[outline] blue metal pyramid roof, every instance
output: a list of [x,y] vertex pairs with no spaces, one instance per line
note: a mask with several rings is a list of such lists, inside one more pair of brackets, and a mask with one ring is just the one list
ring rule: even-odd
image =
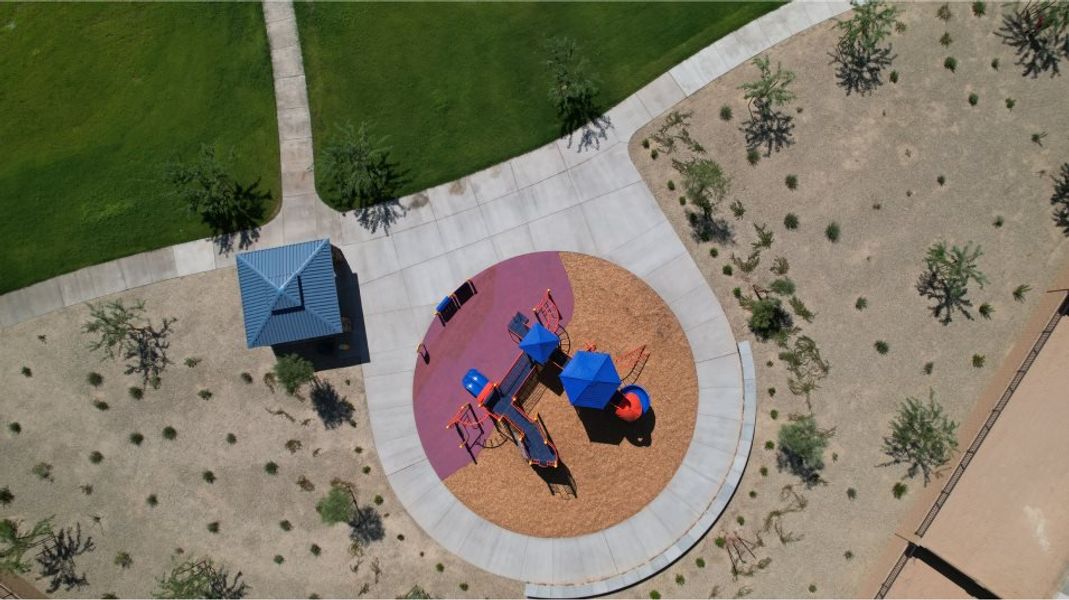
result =
[[342,328],[329,239],[324,239],[238,254],[236,260],[248,347],[271,345],[342,333]]
[[570,401],[573,406],[603,409],[619,387],[621,380],[609,355],[597,352],[579,351],[568,363],[559,376]]
[[535,361],[540,364],[545,364],[559,346],[560,342],[558,336],[551,332],[539,323],[535,323],[520,342],[519,347],[525,352]]

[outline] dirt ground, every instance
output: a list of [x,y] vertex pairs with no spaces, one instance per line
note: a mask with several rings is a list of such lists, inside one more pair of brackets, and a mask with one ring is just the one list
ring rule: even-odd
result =
[[[480,452],[478,464],[467,465],[445,480],[447,487],[476,513],[501,526],[517,532],[544,537],[575,536],[604,529],[635,514],[656,497],[676,472],[691,441],[697,410],[697,380],[688,342],[675,316],[658,295],[641,280],[609,262],[586,255],[560,253],[570,281],[575,302],[574,315],[567,329],[572,354],[589,343],[616,357],[644,344],[651,355],[641,371],[636,371],[638,383],[650,391],[654,419],[643,418],[631,427],[614,418],[583,421],[560,390],[546,388],[536,407],[575,485],[576,495],[552,494],[545,480],[529,466],[512,442]],[[619,358],[615,360],[626,383],[636,381],[623,372]]]
[[[138,382],[113,361],[102,361],[85,348],[90,338],[79,332],[89,313],[85,306],[76,306],[0,331],[0,457],[0,487],[10,487],[15,502],[0,509],[0,517],[34,521],[54,514],[57,527],[81,523],[83,535],[91,535],[97,550],[77,558],[78,569],[88,575],[89,587],[55,593],[61,597],[97,597],[108,592],[124,597],[147,597],[181,548],[181,557],[211,557],[244,574],[251,597],[396,597],[418,584],[437,596],[489,597],[521,595],[521,584],[477,571],[427,538],[401,508],[383,475],[372,442],[359,366],[320,373],[354,404],[356,425],[326,430],[309,403],[285,396],[282,390],[272,393],[261,380],[275,362],[270,349],[246,350],[235,271],[226,269],[152,285],[122,294],[123,299],[142,298],[152,318],[176,317],[170,355],[174,361],[163,374],[161,389],[147,391],[143,400],[131,400],[126,389]],[[365,546],[362,556],[351,556],[347,526],[323,524],[314,508],[335,477],[356,483],[361,503],[370,505],[380,495],[385,538]],[[52,481],[43,481],[30,472],[40,461],[53,465]],[[118,552],[129,552],[134,564],[126,570],[112,563]],[[95,389],[85,381],[90,370],[103,374],[104,384]],[[166,441],[160,432],[168,425],[177,429],[177,439]],[[307,493],[296,482],[305,475],[316,487]],[[268,460],[280,465],[275,477],[264,472]],[[96,449],[105,459],[94,466],[87,457]],[[134,431],[145,435],[140,447],[128,441]],[[202,359],[192,369],[182,363],[188,356]],[[218,478],[210,485],[201,478],[208,469]],[[110,405],[104,412],[91,405],[96,398]],[[292,454],[284,445],[291,439],[301,443]],[[267,410],[284,410],[295,419],[269,414]],[[209,401],[197,397],[202,388],[213,392]],[[7,427],[17,421],[23,430],[16,436]],[[25,577],[43,590],[48,582],[33,580],[35,573]],[[150,493],[159,497],[156,508],[146,504]],[[241,382],[242,371],[254,376],[253,384]],[[323,548],[318,558],[309,551],[313,543]],[[19,374],[23,365],[32,369],[32,378]],[[210,522],[219,522],[219,533],[208,532]],[[236,435],[236,445],[226,442],[227,432]],[[292,523],[290,532],[279,526],[284,519]],[[275,554],[285,557],[281,566],[272,562]],[[81,485],[92,485],[91,496],[82,492]]]
[[[947,24],[936,17],[937,4],[903,4],[906,32],[892,36],[898,84],[886,83],[870,96],[848,96],[837,85],[828,55],[838,36],[829,22],[769,50],[768,57],[798,74],[793,86],[798,98],[788,109],[796,122],[793,145],[754,166],[748,165],[741,126],[748,112],[738,85],[755,78],[756,68],[746,64],[675,107],[692,113],[690,132],[733,179],[733,189],[720,212],[735,228],[735,244],[696,243],[679,202],[681,178],[663,152],[655,161],[641,143],[661,124],[659,119],[631,139],[632,158],[725,307],[737,339],[753,339],[746,325],[747,313],[731,300],[732,288],[770,284],[772,257],[787,257],[798,295],[817,316],[812,323],[798,322],[803,333],[815,339],[832,370],[811,402],[819,425],[836,430],[826,454],[825,484],[806,491],[792,475],[776,470],[775,453],[764,448],[790,413],[806,413],[805,401],[790,393],[775,344],[754,342],[760,405],[755,447],[739,489],[715,531],[669,569],[621,595],[645,596],[654,589],[664,596],[854,596],[923,482],[907,479],[910,492],[897,501],[890,492],[906,469],[885,466],[879,443],[897,406],[907,395],[924,399],[932,388],[953,419],[963,419],[1039,300],[1036,291],[1015,303],[1011,291],[1022,283],[1041,291],[1066,259],[1066,239],[1051,221],[1049,174],[1069,158],[1069,78],[1023,78],[1010,49],[994,35],[1003,6],[987,3],[987,16],[973,17],[966,3],[951,3],[953,16]],[[948,327],[937,323],[914,288],[926,248],[939,238],[960,245],[971,240],[984,248],[979,264],[990,283],[970,290],[976,306],[987,301],[996,309],[990,320],[956,318]],[[725,531],[739,531],[745,539],[765,541],[751,561],[771,559],[751,575],[732,579],[727,553],[712,542]],[[748,255],[756,224],[767,223],[776,239],[751,276],[721,273],[731,254]],[[768,514],[788,504],[780,490],[790,483],[807,499],[807,509],[782,517],[781,529],[799,539],[785,544],[764,527]],[[726,205],[736,198],[746,206],[745,218],[735,221]],[[823,232],[832,220],[842,227],[838,243],[829,242]],[[782,223],[788,211],[799,216],[800,228],[788,232]],[[730,123],[718,117],[722,104],[734,109]],[[956,73],[942,67],[947,55],[958,59]],[[973,368],[971,356],[986,355],[986,367]],[[890,345],[885,356],[873,350],[878,339]],[[788,190],[784,178],[798,177],[798,189]],[[858,296],[868,299],[865,311],[854,308]],[[944,31],[954,40],[948,48],[939,44]],[[1043,133],[1042,146],[1031,142],[1032,133]],[[971,92],[980,96],[975,108],[966,101]],[[921,370],[929,360],[935,364],[931,376]],[[856,500],[847,499],[848,488],[856,489]],[[1005,98],[1017,101],[1010,111]]]

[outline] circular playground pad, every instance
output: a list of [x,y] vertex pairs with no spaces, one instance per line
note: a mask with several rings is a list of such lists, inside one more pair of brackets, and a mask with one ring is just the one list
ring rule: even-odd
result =
[[[656,497],[675,474],[691,442],[696,419],[698,388],[693,358],[686,336],[669,307],[647,284],[624,269],[592,256],[563,252],[543,252],[514,257],[484,270],[444,299],[421,344],[413,381],[414,412],[421,443],[432,467],[448,489],[471,510],[491,522],[514,532],[543,537],[570,537],[602,530],[633,516]],[[648,395],[647,411],[628,403],[638,397],[629,385]]]

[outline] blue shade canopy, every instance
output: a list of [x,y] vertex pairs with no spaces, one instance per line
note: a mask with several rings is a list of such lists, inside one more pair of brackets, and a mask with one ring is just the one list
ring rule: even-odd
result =
[[545,364],[559,346],[559,340],[558,336],[551,332],[539,323],[535,323],[520,342],[519,346],[531,359],[540,364]]
[[568,363],[559,376],[572,406],[599,409],[603,409],[616,391],[621,382],[620,378],[610,356],[606,353],[579,351]]
[[236,259],[248,348],[272,345],[343,333],[329,238],[239,254]]

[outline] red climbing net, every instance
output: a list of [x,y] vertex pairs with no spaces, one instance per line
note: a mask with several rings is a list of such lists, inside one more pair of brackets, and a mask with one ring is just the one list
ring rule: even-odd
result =
[[553,298],[549,289],[547,289],[542,299],[534,306],[532,310],[540,323],[549,330],[556,333],[560,328],[561,314],[557,305]]

